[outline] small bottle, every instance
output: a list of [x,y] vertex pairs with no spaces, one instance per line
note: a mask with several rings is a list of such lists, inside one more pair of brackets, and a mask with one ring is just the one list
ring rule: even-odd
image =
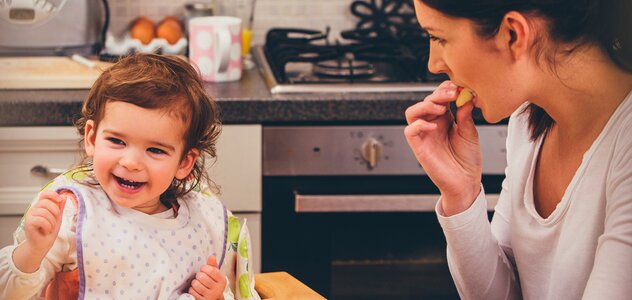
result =
[[207,1],[193,2],[185,4],[185,20],[186,18],[185,26],[188,33],[189,20],[196,17],[211,16],[215,15],[215,2],[212,0],[211,1]]

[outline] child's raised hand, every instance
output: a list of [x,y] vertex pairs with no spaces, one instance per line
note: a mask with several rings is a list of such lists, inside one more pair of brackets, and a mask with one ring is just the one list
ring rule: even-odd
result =
[[218,264],[215,256],[209,256],[207,262],[196,275],[192,282],[188,292],[197,299],[205,299],[203,300],[212,299],[223,299],[223,292],[227,285],[227,281],[225,277],[218,268]]
[[63,212],[67,197],[70,196],[75,197],[70,192],[62,196],[53,190],[45,191],[40,194],[37,202],[28,211],[25,220],[25,229],[26,239],[30,246],[31,250],[38,254],[45,255],[52,246],[58,234],[62,221]]

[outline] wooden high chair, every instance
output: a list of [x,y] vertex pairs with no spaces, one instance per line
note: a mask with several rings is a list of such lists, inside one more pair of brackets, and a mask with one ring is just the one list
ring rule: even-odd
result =
[[310,288],[286,272],[273,272],[269,273],[255,274],[255,289],[259,294],[262,300],[325,300],[326,299]]

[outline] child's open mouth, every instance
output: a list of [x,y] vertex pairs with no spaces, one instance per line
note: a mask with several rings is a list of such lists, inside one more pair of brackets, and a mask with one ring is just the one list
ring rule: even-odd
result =
[[121,187],[131,190],[136,190],[142,187],[145,183],[146,182],[138,182],[127,180],[123,178],[113,175]]

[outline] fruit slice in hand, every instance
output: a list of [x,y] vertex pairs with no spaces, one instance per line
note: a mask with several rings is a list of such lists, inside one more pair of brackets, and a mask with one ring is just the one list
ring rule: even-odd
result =
[[467,88],[459,87],[458,90],[460,92],[456,100],[456,106],[459,107],[463,106],[463,105],[472,100],[474,96],[473,91]]

